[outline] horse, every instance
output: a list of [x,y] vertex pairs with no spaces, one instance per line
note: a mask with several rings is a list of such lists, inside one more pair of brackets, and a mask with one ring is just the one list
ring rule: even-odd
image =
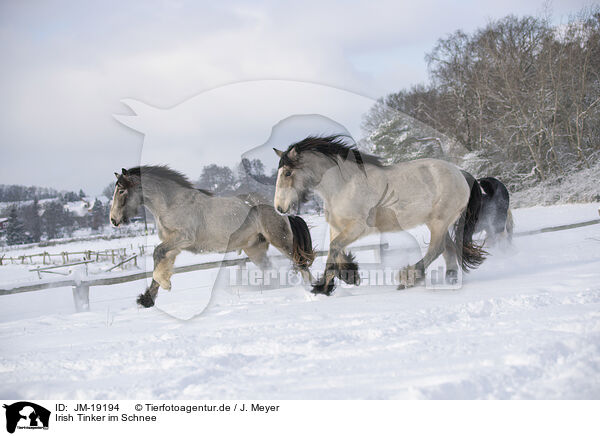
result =
[[159,287],[170,291],[172,270],[176,258],[183,249],[194,253],[217,252],[223,253],[242,249],[251,261],[262,269],[268,268],[270,264],[267,254],[269,243],[293,261],[294,268],[300,271],[304,280],[309,283],[312,278],[309,269],[315,257],[310,232],[304,220],[296,216],[283,217],[270,205],[249,201],[247,196],[218,197],[208,191],[196,189],[184,175],[166,166],[141,166],[122,170],[121,174],[115,173],[117,179],[110,211],[110,221],[114,227],[129,222],[130,217],[135,215],[141,205],[145,206],[154,216],[161,242],[153,251],[154,267],[151,285],[137,299],[138,304],[145,307],[154,306]]
[[503,237],[510,243],[512,238],[514,223],[510,206],[509,192],[505,185],[499,180],[493,177],[476,179],[482,191],[482,206],[475,232],[485,231],[486,235],[486,244],[492,245]]
[[354,285],[359,285],[358,267],[351,253],[344,252],[347,246],[358,239],[373,232],[403,231],[424,224],[429,228],[431,239],[425,256],[415,264],[404,268],[400,273],[400,288],[406,288],[424,280],[426,268],[440,255],[444,255],[447,281],[454,284],[458,282],[458,263],[465,272],[480,265],[485,258],[486,252],[472,240],[481,202],[481,194],[477,183],[468,183],[460,169],[451,163],[435,159],[423,159],[387,165],[377,156],[359,152],[355,144],[348,144],[344,135],[310,136],[289,146],[285,151],[273,149],[279,158],[274,205],[280,214],[287,214],[296,209],[312,190],[323,199],[326,220],[330,227],[330,245],[324,274],[313,286],[312,293],[330,295],[335,287],[335,277]]

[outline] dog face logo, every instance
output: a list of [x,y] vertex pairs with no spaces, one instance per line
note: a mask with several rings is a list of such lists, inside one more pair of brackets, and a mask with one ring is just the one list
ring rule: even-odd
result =
[[17,428],[22,429],[48,429],[50,416],[51,412],[48,410],[34,403],[22,401],[14,403],[11,405],[2,405],[6,410],[6,428],[9,433],[14,433]]

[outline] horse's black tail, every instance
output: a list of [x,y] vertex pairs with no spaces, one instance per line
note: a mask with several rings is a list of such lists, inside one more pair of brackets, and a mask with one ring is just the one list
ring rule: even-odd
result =
[[461,268],[466,272],[477,267],[485,260],[487,253],[482,247],[473,240],[473,236],[481,210],[482,204],[482,198],[481,189],[478,183],[471,174],[464,171],[462,172],[469,185],[470,189],[470,194],[467,206],[456,223],[454,233],[455,243],[461,254]]
[[290,216],[288,217],[293,236],[293,261],[296,266],[302,268],[307,268],[311,266],[315,258],[315,253],[313,248],[311,235],[308,227],[305,221],[299,216]]

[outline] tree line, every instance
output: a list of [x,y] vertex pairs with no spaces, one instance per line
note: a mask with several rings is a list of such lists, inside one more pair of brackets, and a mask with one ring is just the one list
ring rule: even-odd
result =
[[56,189],[40,187],[35,186],[9,185],[0,184],[0,202],[32,201],[36,198],[39,199],[54,198],[59,196],[60,194]]
[[547,17],[523,17],[507,16],[469,34],[460,30],[438,41],[427,57],[430,82],[404,89],[381,98],[366,116],[363,125],[372,150],[396,161],[425,157],[440,157],[448,153],[448,142],[455,142],[453,150],[460,151],[464,166],[478,175],[489,175],[499,177],[514,189],[522,189],[542,181],[558,181],[571,172],[593,167],[600,156],[600,19],[600,12],[596,9],[581,12],[564,25],[553,26]]
[[230,195],[245,194],[249,192],[256,192],[269,198],[274,191],[276,176],[276,171],[273,171],[271,175],[266,175],[264,165],[262,161],[258,159],[250,160],[245,158],[236,166],[235,171],[226,166],[220,166],[213,164],[204,167],[199,178],[194,185],[199,188],[208,190],[219,195]]
[[6,243],[10,245],[39,242],[44,238],[47,240],[70,236],[74,230],[87,227],[97,231],[108,222],[108,205],[103,205],[101,201],[96,200],[93,205],[89,214],[81,217],[66,209],[64,200],[60,199],[44,202],[42,206],[36,197],[30,204],[13,204],[9,209],[8,217],[4,224],[2,232],[5,233]]
[[[2,229],[8,245],[38,242],[44,239],[52,239],[69,236],[77,229],[86,228],[97,230],[107,225],[110,208],[110,203],[104,204],[96,198],[88,214],[82,217],[76,216],[65,207],[68,202],[83,200],[85,193],[80,190],[79,194],[72,192],[59,192],[50,188],[11,186],[2,186],[6,188],[3,192],[11,193],[3,198],[13,203],[8,209],[8,218]],[[265,174],[264,164],[258,159],[251,160],[243,159],[237,167],[235,172],[227,166],[209,165],[204,167],[194,186],[208,190],[217,195],[236,195],[256,192],[266,199],[272,199],[276,177],[275,171],[269,176]],[[110,182],[101,193],[108,199],[112,198],[115,182]],[[147,215],[142,207],[138,214],[141,220],[152,220],[151,214]],[[54,200],[41,203],[35,194],[45,193],[43,198],[54,198]],[[46,194],[53,194],[53,197],[47,197]]]

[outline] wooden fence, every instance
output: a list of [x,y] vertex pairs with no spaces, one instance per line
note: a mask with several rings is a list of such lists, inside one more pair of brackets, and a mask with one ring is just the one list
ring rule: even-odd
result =
[[126,248],[99,250],[95,251],[91,250],[54,253],[45,252],[25,255],[8,257],[5,255],[0,255],[0,266],[9,264],[52,265],[64,265],[79,261],[86,261],[105,262],[109,261],[114,265],[122,261],[123,259],[133,255],[142,256],[153,253],[154,245],[137,245],[137,252],[131,244],[130,249]]
[[[118,284],[150,278],[152,277],[152,271],[146,272],[104,275],[95,276],[84,280],[77,280],[70,278],[59,280],[46,281],[23,285],[7,289],[0,289],[0,295],[8,295],[54,288],[67,287],[72,287],[74,304],[77,311],[85,311],[89,310],[89,288],[95,286],[102,286]],[[221,267],[242,266],[251,261],[246,257],[236,259],[208,262],[197,264],[175,267],[174,274],[184,273]],[[352,251],[367,251],[371,250],[380,255],[382,250],[388,249],[388,244],[373,244],[359,247],[352,247]],[[319,251],[315,254],[320,257],[327,255],[328,251]],[[286,259],[288,258],[280,255],[278,256],[273,256],[272,259]]]
[[[84,280],[76,280],[69,278],[62,280],[44,281],[0,290],[0,295],[8,295],[53,288],[72,287],[74,302],[77,311],[89,310],[89,288],[93,286],[101,286],[112,285],[145,279],[152,277],[152,272],[139,272],[137,273],[127,273],[95,276]],[[242,266],[249,262],[248,257],[230,260],[216,261],[178,267],[174,268],[174,274],[210,269],[219,267]],[[591,225],[600,224],[600,219],[597,219],[579,223],[549,227],[535,230],[514,233],[514,237],[519,237],[550,232],[561,231]],[[358,247],[352,247],[352,251],[361,251],[372,250],[381,255],[382,251],[389,248],[387,244],[374,244]],[[317,256],[327,256],[327,251],[317,251]],[[275,259],[284,259],[284,256],[274,256]]]

